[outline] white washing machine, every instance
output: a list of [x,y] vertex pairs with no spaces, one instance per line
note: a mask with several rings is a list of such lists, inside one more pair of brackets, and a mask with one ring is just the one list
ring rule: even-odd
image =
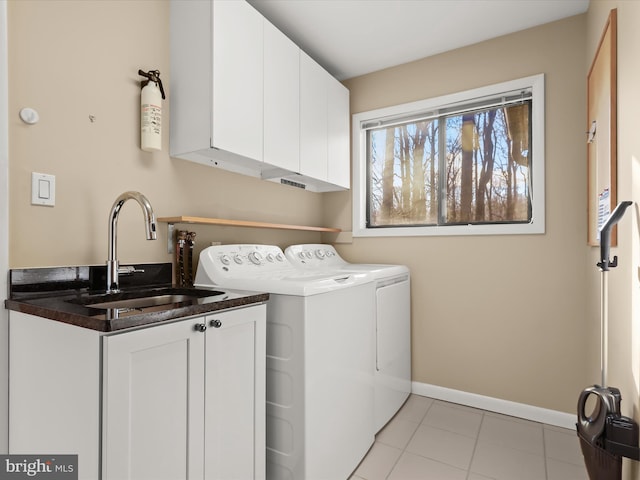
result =
[[324,244],[291,245],[285,249],[285,255],[293,264],[308,271],[344,273],[359,273],[366,272],[374,276],[376,284],[375,333],[374,409],[374,424],[376,433],[394,416],[406,400],[411,392],[410,280],[410,272],[407,266],[400,265],[378,264],[354,264],[346,262],[337,252],[333,246]]
[[267,292],[271,295],[267,305],[267,420],[266,431],[267,480],[347,480],[374,442],[373,414],[373,326],[370,320],[374,314],[375,300],[375,284],[372,276],[364,273],[304,271],[292,265],[279,247],[263,245],[223,245],[209,247],[201,252],[195,280],[196,286],[213,286]]

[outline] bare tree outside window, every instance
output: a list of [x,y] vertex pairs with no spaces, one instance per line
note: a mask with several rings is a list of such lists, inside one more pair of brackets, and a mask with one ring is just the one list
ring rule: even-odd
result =
[[531,99],[518,103],[438,116],[425,120],[413,121],[367,130],[368,160],[368,227],[486,224],[499,223],[529,223],[532,217],[531,198]]

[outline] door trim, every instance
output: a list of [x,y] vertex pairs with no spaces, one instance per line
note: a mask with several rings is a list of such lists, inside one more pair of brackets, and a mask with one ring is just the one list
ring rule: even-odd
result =
[[[7,0],[0,0],[0,152],[0,300],[3,304],[7,294],[7,285],[9,262],[8,258],[9,254],[8,244],[9,238],[9,196],[8,192],[9,186],[9,166],[8,159],[9,155],[8,144],[9,139],[8,124],[8,58],[7,19]],[[0,432],[8,432],[8,313],[6,309],[0,307],[0,352],[4,352],[0,358]],[[0,435],[0,453],[8,453],[8,433]]]

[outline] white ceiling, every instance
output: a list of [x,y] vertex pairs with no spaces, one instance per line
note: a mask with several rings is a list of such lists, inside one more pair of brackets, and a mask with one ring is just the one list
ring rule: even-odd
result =
[[401,64],[528,28],[586,12],[590,0],[248,0],[253,6],[334,76],[342,80]]

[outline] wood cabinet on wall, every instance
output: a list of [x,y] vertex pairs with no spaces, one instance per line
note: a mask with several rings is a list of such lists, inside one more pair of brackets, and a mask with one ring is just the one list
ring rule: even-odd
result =
[[184,319],[128,332],[104,335],[98,332],[16,312],[10,313],[11,331],[10,421],[9,442],[10,453],[41,453],[78,454],[79,478],[111,480],[214,479],[265,479],[265,382],[266,308],[264,304]]
[[171,2],[171,113],[170,152],[172,156],[274,181],[284,178],[305,185],[311,191],[329,191],[349,188],[350,157],[349,148],[349,92],[344,87],[245,1],[213,0],[198,2],[175,0]]

